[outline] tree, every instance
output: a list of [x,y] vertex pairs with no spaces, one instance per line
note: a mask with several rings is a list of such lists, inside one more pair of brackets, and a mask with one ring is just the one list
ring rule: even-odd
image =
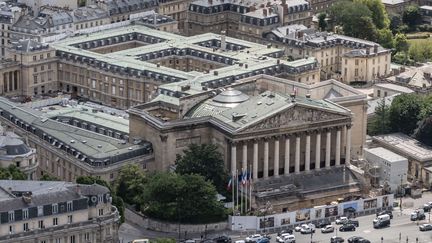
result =
[[39,180],[44,181],[59,181],[61,180],[56,177],[46,173],[40,178],[39,179]]
[[392,32],[388,29],[382,29],[378,30],[378,43],[382,45],[384,47],[390,49],[394,47],[394,42]]
[[407,52],[409,48],[409,46],[406,35],[404,34],[400,34],[400,33],[395,35],[395,41],[394,39],[395,44],[395,48],[397,52]]
[[423,106],[423,98],[415,94],[402,94],[395,97],[390,108],[389,115],[390,123],[392,130],[396,132],[401,132],[410,135],[414,132],[420,119],[421,110]]
[[116,206],[118,210],[121,217],[121,223],[123,223],[125,219],[124,214],[125,206],[123,201],[122,198],[118,197],[113,191],[110,184],[104,180],[94,176],[80,176],[76,178],[76,183],[81,184],[89,185],[96,184],[106,187],[110,190],[112,199],[112,205]]
[[326,19],[327,15],[326,13],[320,13],[318,16],[318,24],[319,28],[321,31],[325,31],[327,28],[327,23]]
[[225,192],[226,185],[228,176],[226,172],[222,154],[218,150],[217,146],[213,144],[204,144],[200,145],[192,144],[184,151],[184,155],[177,155],[176,162],[176,172],[180,174],[196,174],[201,175],[207,180],[211,181],[218,191],[222,193]]
[[373,136],[376,135],[390,133],[391,129],[389,117],[389,109],[390,109],[389,105],[385,105],[385,99],[382,99],[379,103],[375,110],[375,114],[370,120],[368,126],[368,134]]
[[401,31],[400,27],[401,27],[402,23],[403,25],[402,19],[400,15],[393,15],[388,18],[390,18],[390,22],[389,27],[393,34],[395,34]]
[[429,146],[432,146],[432,116],[428,116],[430,117],[427,117],[421,121],[420,122],[418,127],[415,131],[413,135],[413,136],[421,142]]
[[21,171],[20,172],[19,168],[14,165],[10,165],[6,168],[0,168],[0,179],[4,179],[21,180],[26,180],[28,176]]
[[355,37],[368,40],[371,41],[377,41],[378,37],[378,31],[375,26],[371,18],[369,17],[361,17],[358,21],[358,26],[356,29],[356,33],[352,33],[352,36]]
[[167,172],[160,172],[150,175],[145,186],[144,194],[140,195],[142,204],[141,209],[146,215],[163,220],[186,223],[204,223],[218,221],[224,219],[226,215],[223,206],[216,198],[217,193],[215,187],[209,182],[205,180],[202,176],[194,174],[189,174],[183,175]]
[[422,19],[419,8],[417,5],[411,5],[404,9],[404,11],[402,17],[403,22],[409,26],[411,28],[412,28],[416,25],[421,24],[422,20]]
[[371,12],[371,17],[373,21],[373,22],[377,29],[387,29],[389,26],[390,21],[389,20],[384,4],[379,0],[355,0],[358,2],[366,6]]
[[116,180],[115,185],[115,193],[120,197],[127,203],[132,205],[136,204],[136,196],[143,193],[143,186],[146,182],[146,178],[144,173],[139,166],[135,165],[129,165],[122,168]]

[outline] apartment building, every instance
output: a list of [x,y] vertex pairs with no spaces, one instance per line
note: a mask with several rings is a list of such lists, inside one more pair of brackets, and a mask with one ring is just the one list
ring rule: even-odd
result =
[[207,32],[219,33],[225,30],[228,36],[244,39],[251,41],[260,42],[263,33],[270,31],[273,27],[294,24],[303,24],[307,26],[311,26],[312,16],[310,6],[307,1],[297,0],[285,1],[287,0],[262,2],[256,1],[224,0],[199,0],[190,3],[187,18],[187,28],[184,32],[189,35],[194,35]]
[[[37,150],[37,160],[39,164],[36,177],[48,174],[65,181],[74,181],[79,176],[97,176],[107,181],[114,181],[123,165],[135,164],[144,169],[147,162],[153,159],[152,146],[147,142],[133,139],[129,142],[129,136],[122,130],[117,130],[118,124],[98,115],[97,111],[92,113],[94,118],[90,120],[85,118],[80,119],[67,114],[56,116],[48,115],[0,97],[0,119],[3,124],[15,128],[15,133],[27,140],[29,146]],[[97,119],[100,123],[94,123]]]
[[0,242],[28,243],[117,243],[120,216],[116,208],[111,205],[112,199],[107,188],[96,184],[90,185],[83,185],[57,181],[26,181],[0,180]]
[[178,22],[178,27],[180,31],[180,32],[184,33],[185,24],[187,17],[187,13],[189,5],[192,1],[193,0],[162,0],[158,1],[158,13],[168,16],[174,19]]
[[100,1],[96,1],[96,5],[108,13],[111,23],[120,22],[130,20],[130,16],[133,14],[157,9],[158,2],[155,0],[124,0],[120,1],[116,0],[104,0]]
[[391,50],[384,48],[376,43],[356,38],[325,32],[320,32],[313,29],[310,29],[303,25],[290,25],[276,28],[265,36],[266,40],[278,48],[283,48],[286,55],[290,58],[295,59],[299,59],[307,57],[315,57],[320,64],[321,72],[321,78],[324,80],[332,78],[348,83],[355,81],[371,81],[390,75]]

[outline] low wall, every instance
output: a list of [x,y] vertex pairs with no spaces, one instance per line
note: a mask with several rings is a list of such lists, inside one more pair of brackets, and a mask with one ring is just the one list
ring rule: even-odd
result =
[[[140,213],[132,210],[128,208],[125,208],[125,221],[129,222],[139,226],[143,228],[155,231],[170,233],[179,233],[179,224],[175,223],[170,223],[148,218]],[[180,224],[180,232],[195,233],[199,233],[215,231],[223,230],[228,228],[228,222],[218,222],[220,223],[200,224]]]

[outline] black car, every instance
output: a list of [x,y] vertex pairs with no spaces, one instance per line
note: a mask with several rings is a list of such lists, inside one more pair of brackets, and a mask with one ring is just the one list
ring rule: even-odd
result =
[[349,219],[347,223],[348,224],[352,224],[356,227],[359,227],[359,221],[357,220]]
[[378,212],[376,215],[377,217],[383,215],[388,214],[390,217],[390,219],[393,219],[393,215],[391,210],[385,210]]
[[348,243],[371,243],[370,241],[365,239],[365,238],[357,236],[352,236],[354,237],[350,237],[348,240]]
[[322,228],[328,226],[326,225],[331,225],[331,221],[328,219],[325,219],[321,220],[314,225],[318,228]]
[[330,243],[343,243],[344,241],[344,239],[342,237],[338,236],[333,236],[332,238],[331,236]]
[[355,225],[351,224],[346,224],[342,225],[339,229],[339,231],[343,232],[346,231],[355,231],[356,229]]
[[424,212],[429,212],[431,210],[431,206],[429,204],[428,206],[424,206],[423,208]]
[[230,237],[223,235],[224,236],[220,236],[213,239],[213,242],[218,243],[231,243],[232,241]]

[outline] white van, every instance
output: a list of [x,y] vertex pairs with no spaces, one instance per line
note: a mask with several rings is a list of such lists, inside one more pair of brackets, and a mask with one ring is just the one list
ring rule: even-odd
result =
[[373,224],[374,228],[380,228],[385,227],[390,225],[390,215],[386,214],[379,216],[373,220]]

